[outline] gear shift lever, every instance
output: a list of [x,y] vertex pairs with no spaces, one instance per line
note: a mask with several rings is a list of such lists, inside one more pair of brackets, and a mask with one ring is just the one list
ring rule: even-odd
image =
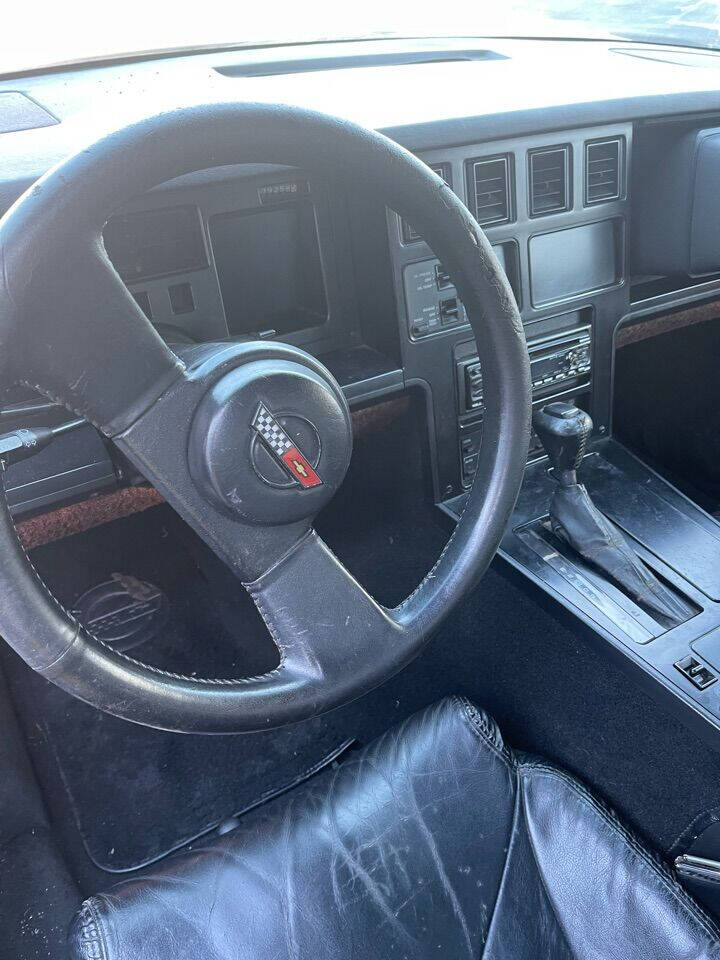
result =
[[553,532],[655,616],[664,625],[670,627],[689,619],[695,613],[681,598],[665,587],[639,558],[621,531],[597,509],[584,486],[578,483],[577,476],[592,429],[592,421],[589,415],[573,405],[563,402],[552,402],[533,414],[533,426],[549,458],[557,484],[550,503],[549,514]]
[[576,472],[581,465],[587,442],[591,434],[593,425],[589,415],[573,405],[562,402],[552,402],[536,412],[533,418],[533,426],[550,460],[556,478],[561,485],[566,486],[577,482]]

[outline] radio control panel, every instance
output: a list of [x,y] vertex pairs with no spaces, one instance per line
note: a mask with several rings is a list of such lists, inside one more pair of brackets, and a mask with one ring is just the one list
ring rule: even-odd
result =
[[589,380],[591,371],[592,353],[591,326],[587,325],[558,335],[529,342],[528,347],[530,361],[533,397],[549,392],[555,392],[558,387],[570,381]]
[[[570,392],[577,394],[589,390],[592,370],[592,328],[587,311],[576,311],[569,314],[540,322],[534,326],[538,332],[528,342],[533,401],[544,400],[553,396]],[[482,436],[482,422],[486,403],[481,365],[477,355],[474,341],[466,341],[455,348],[456,387],[461,479],[464,488],[471,484],[477,465]],[[538,452],[538,444],[531,442],[529,458]],[[526,331],[531,334],[532,326]]]

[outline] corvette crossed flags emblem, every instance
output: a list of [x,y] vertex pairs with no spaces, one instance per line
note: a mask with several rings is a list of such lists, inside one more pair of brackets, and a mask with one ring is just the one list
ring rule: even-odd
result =
[[296,483],[304,489],[310,489],[321,485],[322,481],[315,470],[283,428],[263,403],[260,403],[251,422],[251,426],[259,436],[268,450]]

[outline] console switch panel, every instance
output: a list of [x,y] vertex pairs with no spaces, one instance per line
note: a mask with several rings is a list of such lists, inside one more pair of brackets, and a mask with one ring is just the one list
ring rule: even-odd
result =
[[701,690],[705,689],[717,680],[717,675],[712,672],[712,670],[692,655],[689,655],[674,664],[675,668],[681,673],[696,687]]

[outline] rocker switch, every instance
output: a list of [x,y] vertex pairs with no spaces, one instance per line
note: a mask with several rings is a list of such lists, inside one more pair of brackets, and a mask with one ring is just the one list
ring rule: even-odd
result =
[[704,664],[691,654],[674,664],[675,668],[681,673],[696,687],[701,690],[706,688],[717,680],[717,675]]

